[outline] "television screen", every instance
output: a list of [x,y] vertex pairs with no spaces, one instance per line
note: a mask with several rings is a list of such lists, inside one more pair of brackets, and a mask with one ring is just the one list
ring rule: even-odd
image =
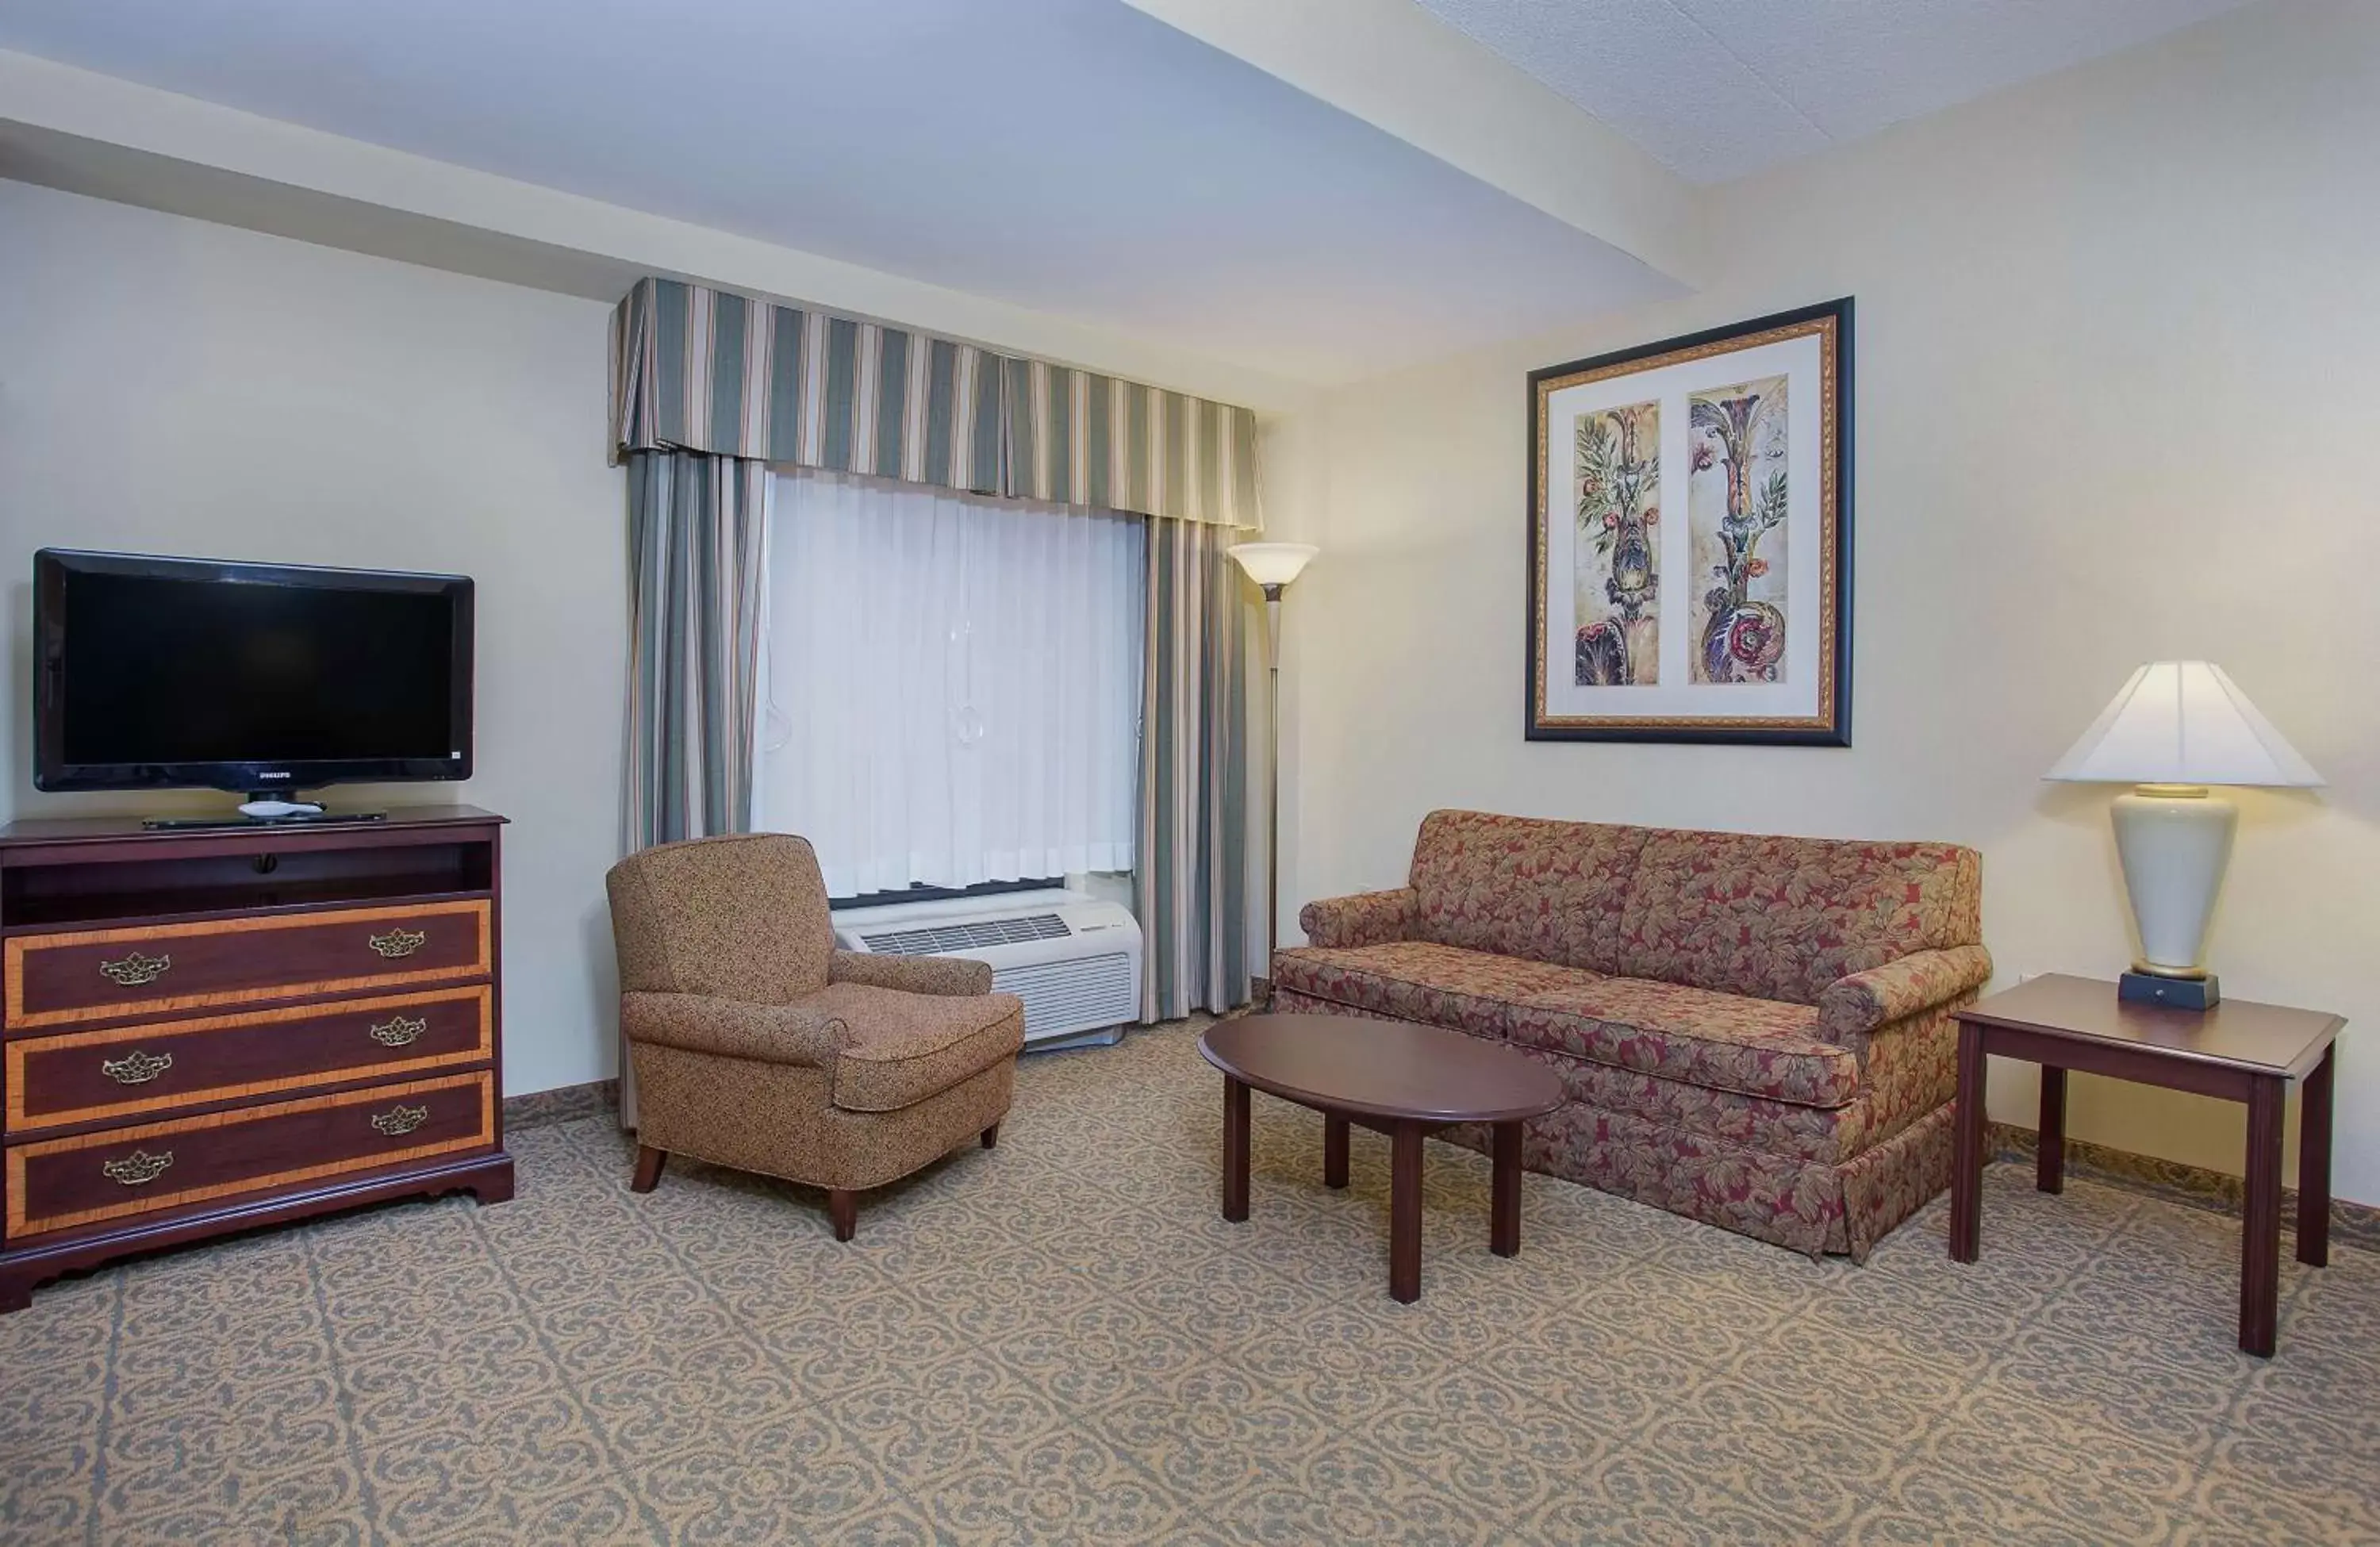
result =
[[467,778],[470,771],[472,582],[458,577],[323,569],[45,551],[37,556],[37,783],[44,789],[198,785],[245,790],[289,790],[345,780]]

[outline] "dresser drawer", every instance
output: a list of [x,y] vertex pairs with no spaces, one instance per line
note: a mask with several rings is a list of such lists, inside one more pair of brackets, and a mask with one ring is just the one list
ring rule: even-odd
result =
[[489,972],[492,967],[491,908],[485,899],[455,902],[249,917],[192,923],[19,935],[6,942],[6,1012],[9,1029],[391,986]]
[[485,984],[115,1028],[14,1039],[6,1043],[6,1133],[122,1118],[211,1102],[265,1095],[339,1080],[399,1077],[488,1058],[492,1053],[492,990]]
[[379,1166],[443,1152],[490,1146],[494,1138],[494,1075],[486,1071],[409,1081],[67,1138],[17,1143],[6,1148],[6,1231],[10,1239]]

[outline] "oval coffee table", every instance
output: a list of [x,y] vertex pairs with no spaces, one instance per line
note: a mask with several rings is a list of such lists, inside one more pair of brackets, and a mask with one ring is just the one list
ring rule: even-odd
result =
[[1245,1222],[1249,1212],[1249,1091],[1252,1087],[1325,1115],[1325,1186],[1347,1186],[1349,1124],[1389,1134],[1391,1143],[1390,1294],[1407,1304],[1419,1298],[1423,1137],[1454,1123],[1484,1123],[1493,1127],[1490,1250],[1507,1258],[1519,1250],[1522,1121],[1558,1109],[1565,1096],[1556,1074],[1513,1051],[1462,1033],[1407,1023],[1330,1016],[1258,1015],[1215,1024],[1200,1037],[1200,1054],[1226,1076],[1222,1214],[1227,1221]]

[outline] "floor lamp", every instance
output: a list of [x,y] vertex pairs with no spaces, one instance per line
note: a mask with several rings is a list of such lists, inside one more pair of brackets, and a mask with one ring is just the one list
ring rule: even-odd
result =
[[1227,551],[1262,591],[1266,603],[1269,679],[1268,784],[1268,900],[1265,961],[1265,976],[1269,985],[1271,956],[1277,942],[1279,865],[1279,632],[1281,592],[1319,552],[1314,545],[1291,542],[1251,542],[1233,545]]

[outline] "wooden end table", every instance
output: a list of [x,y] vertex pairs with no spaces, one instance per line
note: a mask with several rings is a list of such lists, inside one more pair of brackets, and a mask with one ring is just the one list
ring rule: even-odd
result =
[[2277,1339],[2285,1098],[2291,1080],[2303,1081],[2296,1251],[2300,1263],[2326,1266],[2335,1042],[2345,1020],[2336,1015],[2228,999],[2205,1013],[2120,1002],[2114,982],[2047,974],[1961,1009],[1949,1253],[1959,1262],[1979,1258],[1986,1058],[1994,1054],[2036,1062],[2042,1070],[2036,1183],[2042,1192],[2062,1190],[2066,1074],[2070,1069],[2241,1102],[2249,1109],[2239,1346],[2254,1356],[2272,1357]]
[[1200,1054],[1225,1075],[1225,1127],[1221,1211],[1234,1224],[1249,1217],[1249,1089],[1257,1089],[1325,1115],[1324,1183],[1333,1188],[1347,1187],[1350,1124],[1388,1134],[1391,1141],[1390,1294],[1402,1304],[1420,1297],[1422,1141],[1427,1133],[1459,1123],[1485,1123],[1493,1127],[1490,1250],[1507,1258],[1519,1251],[1522,1121],[1557,1109],[1565,1099],[1560,1078],[1549,1069],[1509,1049],[1459,1032],[1407,1023],[1330,1016],[1258,1015],[1216,1024],[1201,1035]]

